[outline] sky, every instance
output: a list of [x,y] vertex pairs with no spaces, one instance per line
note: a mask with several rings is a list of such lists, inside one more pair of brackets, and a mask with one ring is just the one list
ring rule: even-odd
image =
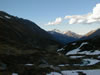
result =
[[90,31],[95,29],[100,28],[100,13],[99,15],[100,9],[100,0],[0,0],[0,10],[3,11],[4,11],[12,15],[20,17],[31,20],[32,21],[36,23],[37,25],[46,30],[49,30],[58,29],[62,31],[67,31],[69,30],[75,32],[79,34],[85,34]]

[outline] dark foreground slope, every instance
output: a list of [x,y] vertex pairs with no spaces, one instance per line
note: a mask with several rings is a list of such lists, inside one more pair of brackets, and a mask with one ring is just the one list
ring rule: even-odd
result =
[[28,20],[16,17],[15,17],[4,12],[0,11],[0,43],[6,44],[17,47],[24,49],[34,49],[32,48],[46,49],[50,47],[51,49],[51,47],[55,47],[55,50],[60,44],[56,42],[50,34],[42,29],[34,23]]
[[65,60],[61,60],[59,59],[64,59],[63,56],[59,56],[56,52],[56,48],[57,50],[61,45],[60,43],[56,42],[54,38],[47,32],[42,29],[34,23],[28,20],[16,17],[8,14],[2,11],[0,11],[0,75],[12,75],[14,73],[18,73],[18,75],[40,75],[50,71],[55,69],[54,66],[51,67],[50,65],[56,65],[60,63],[61,62],[65,62]]

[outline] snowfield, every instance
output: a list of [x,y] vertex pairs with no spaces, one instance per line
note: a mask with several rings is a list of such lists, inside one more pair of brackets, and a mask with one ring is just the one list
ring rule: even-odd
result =
[[71,50],[67,53],[65,54],[68,55],[79,54],[92,55],[99,55],[100,54],[100,50],[95,50],[94,52],[90,52],[93,50],[89,51],[88,50],[80,52],[82,50],[80,48],[84,45],[89,43],[85,42],[81,44],[80,47],[79,47],[75,49]]
[[82,54],[89,55],[99,55],[100,54],[100,50],[95,50],[94,52],[88,51],[78,52],[78,54]]
[[84,62],[90,62],[86,64],[84,64],[84,66],[87,65],[85,66],[94,65],[100,62],[100,60],[94,59],[83,59]]
[[[85,75],[86,74],[86,75],[100,75],[100,69],[97,69],[97,70],[66,70],[66,71],[61,71],[61,73],[57,73],[57,72],[52,72],[46,75],[79,75],[80,73],[83,73]],[[61,73],[62,73],[62,74]]]
[[85,42],[81,44],[80,47],[77,48],[72,50],[65,54],[67,55],[74,54],[79,54],[77,53],[81,50],[79,49],[84,45],[89,43]]

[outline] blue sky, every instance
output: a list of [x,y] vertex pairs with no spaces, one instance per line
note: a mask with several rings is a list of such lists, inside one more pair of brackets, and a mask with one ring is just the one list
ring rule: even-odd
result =
[[44,25],[47,24],[49,22],[55,21],[55,19],[59,17],[63,18],[68,15],[82,15],[90,13],[96,5],[98,3],[100,3],[100,0],[0,0],[0,10],[8,12],[10,14],[20,17],[28,19],[36,23],[42,28],[46,30],[58,29],[62,31],[66,31],[70,30],[80,34],[84,34],[90,31],[91,30],[99,28],[100,26],[98,23],[92,24],[70,24],[69,25],[68,20],[64,20],[62,23],[55,25]]

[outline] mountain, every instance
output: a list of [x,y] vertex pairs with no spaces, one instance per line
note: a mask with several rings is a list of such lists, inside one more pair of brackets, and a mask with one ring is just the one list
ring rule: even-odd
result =
[[86,34],[87,37],[91,37],[100,36],[100,28],[97,29],[92,31]]
[[44,49],[50,49],[51,47],[55,47],[56,50],[60,45],[61,44],[56,41],[54,39],[51,34],[50,34],[44,30],[42,29],[37,25],[33,22],[29,20],[20,18],[10,15],[8,13],[1,11],[0,12],[0,44],[6,44],[16,47],[23,49],[31,49],[35,48]]
[[86,34],[85,35],[85,36],[89,36],[95,32],[97,30],[92,30]]
[[[51,72],[58,72],[62,75],[61,71],[67,70],[85,69],[98,69],[100,64],[100,39],[99,35],[97,38],[97,36],[90,39],[84,40],[79,40],[69,43],[62,48],[60,49],[58,49],[61,44],[55,39],[53,34],[57,34],[58,38],[60,36],[62,41],[62,36],[65,38],[66,35],[58,30],[55,30],[58,32],[49,32],[49,33],[42,29],[34,23],[31,21],[21,18],[16,17],[2,11],[0,11],[0,75],[46,75],[50,73]],[[58,50],[56,51],[57,48]]]
[[59,55],[56,50],[62,46],[62,44],[54,38],[51,34],[46,31],[42,29],[33,22],[29,20],[13,16],[5,12],[1,11],[0,12],[0,75],[15,75],[13,74],[22,75],[45,75],[50,72],[55,71],[59,71],[63,68],[61,68],[57,65],[64,64],[62,63],[66,64],[67,60],[66,61],[67,57],[63,55]]
[[[100,48],[100,44],[99,46],[100,41],[100,37],[95,37],[88,39],[84,40],[80,40],[73,42],[69,43],[65,46],[64,47],[63,49],[65,49],[60,51],[63,52],[65,54],[66,54],[71,51],[74,51],[76,52],[72,53],[73,55],[74,53],[77,54],[81,54],[82,51],[84,55],[85,54],[84,51],[90,51],[91,53],[95,51],[95,50],[99,50]],[[77,51],[74,50],[79,50]]]
[[53,35],[54,38],[60,42],[65,45],[66,44],[70,42],[72,42],[77,40],[82,36],[70,31],[66,32],[61,32],[60,30],[54,29],[55,30],[48,31],[49,33]]
[[[99,50],[100,50],[100,44],[99,43],[100,43],[100,29],[95,30],[91,31],[81,38],[82,40],[78,40],[67,44],[67,45],[64,46],[63,48],[61,48],[62,50],[60,50],[62,53],[67,54],[67,53],[69,54],[68,52],[70,52],[71,53],[72,50],[72,54],[88,54],[89,53],[91,54],[93,52],[97,51],[99,53]],[[84,39],[83,38],[84,37]],[[58,51],[59,51],[59,50]],[[86,51],[86,52],[85,51]],[[87,52],[87,53],[86,53]]]
[[12,74],[17,73],[19,75],[47,75],[43,73],[47,73],[53,70],[57,70],[54,65],[57,65],[61,63],[62,62],[66,62],[66,61],[64,56],[58,56],[60,55],[56,53],[56,50],[63,44],[61,44],[57,41],[55,39],[51,34],[46,31],[42,29],[33,22],[29,20],[13,16],[5,12],[1,11],[0,12],[0,75],[14,75]]
[[95,37],[100,36],[100,28],[99,28],[95,30],[93,30],[91,31],[86,34],[82,37],[79,39],[82,40],[87,39]]
[[80,40],[69,43],[62,48],[57,50],[57,52],[63,54],[67,57],[69,58],[69,60],[68,64],[73,66],[77,66],[75,67],[80,66],[82,69],[82,67],[86,67],[91,68],[89,67],[94,68],[98,68],[98,67],[100,63],[100,38],[99,33],[100,35],[99,29],[93,33],[90,35],[89,34],[89,38],[91,35],[91,38]]
[[81,38],[83,36],[78,34],[77,34],[71,31],[66,31],[68,32],[64,32],[65,35],[76,38]]

